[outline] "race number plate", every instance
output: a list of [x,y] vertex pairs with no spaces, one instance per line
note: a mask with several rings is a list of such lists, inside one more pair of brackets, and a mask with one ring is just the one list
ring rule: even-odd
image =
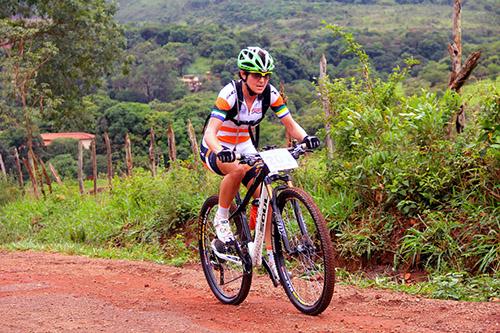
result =
[[259,153],[261,157],[265,163],[268,167],[271,173],[280,171],[293,169],[298,167],[297,162],[286,148],[280,148],[261,152]]

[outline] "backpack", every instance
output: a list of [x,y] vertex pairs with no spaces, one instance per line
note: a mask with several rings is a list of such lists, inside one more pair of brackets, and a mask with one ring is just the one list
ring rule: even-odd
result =
[[[226,120],[230,120],[238,126],[243,125],[248,125],[249,134],[253,145],[258,148],[259,141],[260,127],[260,123],[264,118],[266,113],[270,106],[271,93],[271,89],[269,83],[266,87],[262,94],[258,98],[263,98],[262,107],[262,114],[261,118],[255,121],[241,121],[237,120],[237,115],[239,111],[239,107],[244,101],[242,87],[242,81],[232,81],[237,93],[237,102],[233,106],[227,113]],[[206,127],[210,118],[211,114],[209,114],[205,121],[203,129],[203,136]],[[251,126],[255,126],[255,134],[252,130]]]

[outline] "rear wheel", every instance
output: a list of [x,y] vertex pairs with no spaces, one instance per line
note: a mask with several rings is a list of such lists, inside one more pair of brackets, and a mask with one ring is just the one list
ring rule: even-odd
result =
[[[244,301],[250,290],[252,275],[251,269],[245,271],[243,265],[227,260],[221,259],[216,255],[212,246],[212,241],[217,239],[216,233],[212,223],[218,206],[218,196],[214,195],[206,200],[201,209],[199,217],[199,250],[202,267],[206,278],[210,288],[216,297],[223,303],[237,305]],[[241,227],[241,219],[237,216],[230,221],[232,230],[238,243],[241,244],[244,239],[244,234]],[[234,256],[238,256],[234,248],[225,253]]]
[[280,239],[279,234],[276,242],[276,262],[280,278],[287,295],[296,308],[305,314],[318,315],[327,308],[333,295],[335,276],[333,257],[333,248],[325,220],[312,198],[303,190],[295,188],[288,188],[279,193],[277,200],[278,207],[280,211],[289,245],[289,250],[284,245],[284,241]]

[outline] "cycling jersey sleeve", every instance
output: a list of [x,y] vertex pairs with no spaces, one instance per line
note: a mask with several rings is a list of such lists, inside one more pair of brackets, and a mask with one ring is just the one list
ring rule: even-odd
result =
[[290,114],[290,112],[283,99],[280,94],[275,87],[271,85],[271,94],[270,105],[276,116],[280,119],[284,118],[286,115]]
[[236,91],[234,86],[231,82],[223,88],[219,93],[214,106],[212,108],[211,113],[211,117],[219,119],[223,122],[225,120],[228,112],[233,106],[236,100]]

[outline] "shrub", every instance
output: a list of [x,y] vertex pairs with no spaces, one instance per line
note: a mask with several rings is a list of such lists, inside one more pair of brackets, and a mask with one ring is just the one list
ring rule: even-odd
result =
[[69,154],[61,154],[63,155],[58,155],[48,161],[54,166],[54,167],[62,178],[76,179],[77,175],[78,169],[77,161]]
[[[351,193],[350,198],[358,198],[351,214],[329,224],[333,233],[337,235],[337,248],[342,255],[350,259],[367,259],[385,255],[392,250],[398,253],[394,261],[398,267],[414,266],[434,270],[450,269],[487,272],[497,270],[500,260],[500,247],[495,240],[499,222],[498,215],[499,143],[498,138],[500,117],[498,92],[495,85],[481,92],[483,102],[480,110],[470,107],[467,111],[469,121],[464,132],[457,135],[449,135],[450,121],[463,103],[463,98],[454,92],[434,93],[423,90],[417,94],[405,96],[397,88],[404,79],[407,69],[396,68],[386,81],[371,76],[371,69],[365,53],[350,35],[335,27],[334,32],[344,37],[350,51],[360,57],[361,69],[359,78],[324,80],[335,113],[328,121],[331,126],[331,135],[335,144],[334,158],[326,161],[330,191],[336,194]],[[479,228],[475,227],[485,216],[492,217]]]
[[54,140],[51,144],[47,146],[47,158],[50,159],[56,156],[60,155],[69,154],[75,161],[78,157],[78,140],[69,138],[61,138]]

